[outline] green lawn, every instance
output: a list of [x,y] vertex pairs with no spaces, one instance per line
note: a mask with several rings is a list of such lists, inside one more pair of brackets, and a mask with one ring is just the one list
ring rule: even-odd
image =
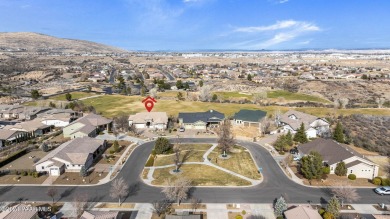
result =
[[249,152],[244,148],[239,146],[235,146],[231,153],[228,154],[231,156],[229,159],[222,159],[218,157],[221,153],[220,149],[218,147],[214,149],[213,153],[210,154],[209,157],[211,160],[211,162],[226,169],[230,170],[252,179],[260,179],[260,174],[259,174],[256,166]]
[[[380,115],[390,115],[390,109],[381,109],[373,108],[363,109],[359,108],[349,109],[317,108],[309,107],[293,108],[277,106],[261,106],[254,104],[244,104],[222,103],[200,102],[168,100],[157,100],[153,111],[158,111],[167,112],[168,115],[173,115],[177,116],[179,112],[202,112],[211,109],[213,109],[221,112],[228,116],[233,115],[241,109],[257,109],[266,111],[270,114],[273,114],[276,109],[280,109],[282,113],[287,111],[289,109],[294,109],[321,117],[331,114],[339,115],[341,114],[346,115],[359,113],[363,114]],[[143,97],[134,96],[110,95],[106,95],[82,101],[86,104],[94,106],[99,113],[109,118],[125,113],[127,115],[146,111],[142,102]]]
[[174,167],[157,169],[154,171],[153,175],[154,181],[153,179],[152,184],[157,185],[165,185],[167,179],[175,180],[179,177],[184,177],[193,181],[192,186],[247,186],[252,184],[250,182],[217,169],[206,165],[183,165],[181,168],[182,172],[181,174],[175,175],[170,174],[169,171],[174,169]]
[[[91,92],[93,93],[89,92],[91,93],[85,92],[73,92],[69,93],[72,95],[72,100],[76,100],[76,99],[92,96],[94,96],[98,94]],[[60,94],[62,95],[53,96],[48,99],[50,99],[60,101],[66,101],[66,97],[64,96],[67,94]]]
[[329,103],[331,102],[327,100],[316,96],[306,94],[298,93],[294,93],[282,90],[279,90],[275,91],[271,91],[267,92],[267,97],[270,98],[274,99],[279,98],[284,98],[285,100],[294,101],[298,100],[299,101],[307,101],[325,103]]
[[246,98],[250,100],[251,100],[253,95],[251,94],[246,94],[238,92],[215,92],[212,94],[218,94],[216,95],[222,96],[223,99],[228,100],[230,98]]

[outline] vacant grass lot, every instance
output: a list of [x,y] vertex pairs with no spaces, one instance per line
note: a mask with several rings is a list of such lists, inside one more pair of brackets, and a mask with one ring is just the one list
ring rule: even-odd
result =
[[278,90],[276,91],[271,91],[267,92],[267,97],[272,99],[283,98],[286,100],[291,101],[307,101],[325,103],[330,103],[330,101],[316,96],[306,94],[298,93],[294,93],[282,90]]
[[239,92],[216,92],[212,93],[222,97],[223,99],[228,100],[230,99],[228,98],[248,98],[246,99],[251,100],[253,95],[251,94],[247,94]]
[[215,168],[205,165],[183,165],[181,168],[182,172],[181,174],[175,175],[170,174],[169,171],[174,169],[174,167],[157,169],[154,171],[153,178],[155,179],[151,184],[158,185],[166,185],[166,180],[168,179],[175,180],[179,177],[184,177],[192,181],[194,186],[248,186],[252,184],[247,181],[237,177],[224,172]]
[[[177,116],[179,112],[202,112],[211,109],[213,109],[221,112],[228,116],[233,115],[241,109],[258,109],[266,111],[271,115],[277,109],[281,110],[282,113],[290,109],[295,109],[303,112],[312,114],[320,117],[324,117],[328,115],[341,115],[359,114],[382,115],[390,115],[390,109],[366,108],[343,109],[306,107],[294,108],[275,106],[261,106],[254,104],[244,104],[222,103],[201,102],[166,100],[158,100],[153,110],[155,112],[160,111],[165,112],[169,115],[173,115]],[[143,97],[114,95],[107,95],[82,101],[86,104],[94,106],[99,113],[109,118],[125,113],[127,115],[146,111],[142,102]]]
[[210,154],[209,157],[211,160],[211,162],[219,166],[237,173],[252,179],[260,179],[260,174],[259,174],[256,166],[249,152],[244,148],[239,146],[235,146],[233,150],[229,154],[231,157],[228,159],[222,159],[218,157],[221,153],[220,149],[218,147],[214,149],[213,153]]
[[[88,93],[89,92],[72,92],[70,93],[72,96],[72,100],[74,100],[86,97],[93,96],[97,95],[97,94],[92,92]],[[60,94],[62,95],[53,96],[48,99],[51,99],[59,101],[66,101],[66,97],[64,96],[67,94]]]

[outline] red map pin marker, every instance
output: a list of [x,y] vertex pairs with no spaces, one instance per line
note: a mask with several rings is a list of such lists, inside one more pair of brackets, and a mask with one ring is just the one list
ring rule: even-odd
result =
[[149,96],[143,100],[142,99],[142,103],[144,103],[145,107],[149,113],[153,108],[154,106],[154,103],[158,102],[153,98]]

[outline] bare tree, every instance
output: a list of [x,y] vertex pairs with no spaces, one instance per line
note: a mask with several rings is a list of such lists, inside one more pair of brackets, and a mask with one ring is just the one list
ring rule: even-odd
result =
[[118,200],[119,205],[121,205],[121,199],[125,198],[129,193],[129,187],[126,183],[123,178],[120,178],[113,180],[111,185],[110,192],[110,197]]
[[199,99],[204,102],[206,102],[210,100],[211,96],[211,90],[210,86],[207,85],[200,88],[200,90]]
[[282,116],[280,109],[276,109],[274,112],[275,125],[278,126],[279,126],[281,118],[281,114]]
[[223,156],[226,156],[227,152],[229,152],[231,148],[231,147],[235,145],[235,141],[231,128],[231,123],[229,119],[224,119],[224,120],[219,127],[219,128],[217,131],[219,137],[218,140],[218,144],[220,149],[222,150]]
[[253,95],[253,101],[258,104],[258,103],[262,103],[263,100],[267,99],[267,93],[266,91],[262,91],[262,92],[257,93]]
[[123,114],[119,115],[120,116],[114,118],[114,121],[117,128],[123,132],[127,132],[129,128],[129,124],[128,117],[126,114]]
[[156,213],[159,217],[163,214],[164,214],[169,211],[170,207],[171,209],[171,204],[169,200],[165,199],[161,200],[152,202],[153,208],[153,212]]
[[157,98],[157,88],[152,88],[149,92],[150,96],[154,98]]
[[378,105],[378,108],[382,108],[383,104],[387,101],[386,100],[385,98],[377,97],[379,98],[375,98],[377,99],[375,100]]
[[72,204],[73,208],[74,211],[77,216],[77,218],[80,217],[84,210],[86,209],[88,201],[88,197],[87,194],[81,194],[83,195],[78,195],[74,197]]
[[177,202],[180,206],[180,202],[188,197],[188,193],[191,187],[191,181],[185,178],[178,178],[177,180],[173,182],[169,179],[168,178],[167,185],[167,186],[163,188],[162,192],[166,195],[167,199],[174,201],[178,201]]
[[180,154],[181,152],[180,147],[177,143],[176,146],[175,144],[173,148],[174,154],[173,159],[175,166],[176,167],[175,172],[179,172],[180,162]]
[[271,122],[269,118],[265,117],[263,118],[259,121],[260,131],[262,135],[264,135],[270,132],[271,124]]
[[46,193],[48,196],[52,198],[52,202],[54,205],[54,198],[57,194],[58,192],[59,191],[55,188],[52,187],[48,189]]
[[192,197],[191,200],[191,206],[194,212],[196,212],[197,209],[201,207],[201,200],[194,197]]
[[344,202],[345,199],[347,202],[358,201],[360,198],[359,194],[358,194],[356,189],[350,186],[351,185],[343,184],[345,185],[338,186],[331,189],[331,193],[341,199],[341,206],[343,206]]
[[341,109],[342,109],[346,108],[347,104],[348,106],[349,100],[348,98],[339,98],[341,99],[336,99],[335,102],[335,107]]

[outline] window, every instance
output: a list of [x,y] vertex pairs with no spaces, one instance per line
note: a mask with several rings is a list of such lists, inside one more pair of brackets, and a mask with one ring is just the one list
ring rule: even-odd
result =
[[351,174],[353,170],[351,170],[350,172]]
[[43,165],[42,168],[43,169],[44,169]]

